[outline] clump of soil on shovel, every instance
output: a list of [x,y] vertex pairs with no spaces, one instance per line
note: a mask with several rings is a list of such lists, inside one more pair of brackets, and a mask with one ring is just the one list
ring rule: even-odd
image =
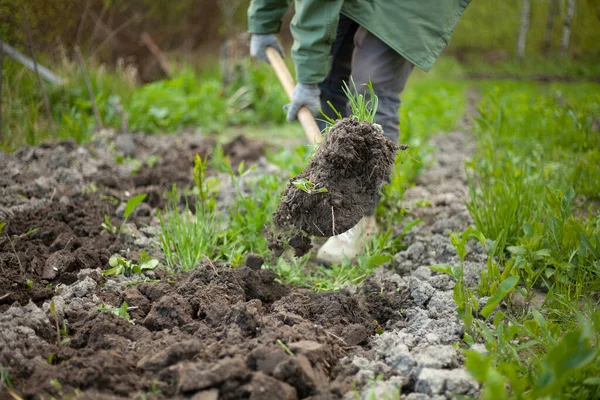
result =
[[[400,147],[383,135],[380,127],[365,121],[360,121],[354,118],[346,118],[336,123],[325,136],[305,170],[300,175],[293,177],[282,195],[280,204],[274,215],[274,225],[278,235],[270,240],[270,248],[278,257],[284,250],[284,240],[295,249],[296,257],[307,253],[311,248],[309,236],[328,237],[338,235],[348,230],[358,223],[361,218],[374,210],[380,198],[380,190],[383,184],[389,182],[396,154],[399,149],[406,149],[406,146]],[[315,189],[326,188],[326,192],[307,192],[295,186],[293,182],[306,179]]]

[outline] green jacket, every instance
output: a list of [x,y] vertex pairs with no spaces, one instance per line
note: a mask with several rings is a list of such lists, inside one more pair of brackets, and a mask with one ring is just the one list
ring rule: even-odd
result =
[[[331,61],[330,48],[335,38],[337,24],[340,12],[352,19],[384,42],[416,66],[427,72],[433,65],[442,50],[448,43],[462,13],[471,0],[295,0],[295,14],[291,23],[291,29],[294,40],[292,54],[296,67],[296,75],[299,82],[307,84],[322,82],[330,70]],[[248,12],[248,32],[259,34],[279,33],[282,23],[282,19],[292,0],[252,0]]]

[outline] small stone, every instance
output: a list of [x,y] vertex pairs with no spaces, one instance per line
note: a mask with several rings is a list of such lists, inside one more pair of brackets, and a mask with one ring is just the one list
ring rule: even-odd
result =
[[425,266],[421,266],[414,271],[412,275],[413,276],[423,281],[428,281],[432,274],[432,270],[429,268]]
[[455,369],[447,371],[446,390],[446,396],[465,395],[475,395],[479,389],[479,385],[477,381],[467,373],[467,371],[463,369]]
[[447,345],[435,345],[433,346],[426,347],[420,351],[416,352],[415,356],[414,356],[418,366],[438,369],[451,367],[457,364],[458,355],[454,347]]
[[259,270],[262,266],[264,262],[264,258],[258,254],[250,253],[246,256],[245,261],[245,265],[251,269],[254,270]]
[[414,277],[410,277],[410,285],[411,297],[416,305],[423,306],[431,297],[436,290],[428,283],[420,280]]
[[389,353],[388,359],[393,368],[398,371],[406,375],[409,375],[416,363],[408,348],[405,344],[399,344],[391,349]]
[[443,393],[445,385],[446,379],[446,371],[437,369],[423,368],[419,374],[416,381],[415,386],[415,391],[417,392],[426,394],[430,396]]
[[408,259],[415,260],[415,261],[419,259],[422,255],[423,254],[425,249],[424,245],[420,242],[415,242],[408,247],[406,251],[406,255]]
[[290,385],[259,372],[254,374],[252,382],[252,392],[249,400],[269,400],[274,399],[289,400],[293,400],[297,399],[296,389]]

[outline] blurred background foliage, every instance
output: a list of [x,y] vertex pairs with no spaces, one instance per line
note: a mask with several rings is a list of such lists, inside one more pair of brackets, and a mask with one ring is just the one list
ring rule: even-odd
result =
[[[57,56],[57,46],[71,48],[76,42],[88,53],[92,53],[104,61],[115,61],[118,57],[129,58],[141,57],[145,47],[140,42],[140,34],[147,31],[163,50],[179,52],[198,58],[217,51],[224,38],[246,29],[246,11],[250,0],[112,0],[0,0],[0,33],[5,41],[18,48],[26,45],[22,9],[26,9],[30,19],[35,43],[39,50]],[[520,25],[523,0],[474,0],[467,9],[453,37],[448,52],[456,54],[476,53],[494,51],[494,57],[515,55]],[[551,49],[559,49],[565,17],[570,0],[530,0],[530,15],[526,54],[531,55],[541,54],[545,47],[544,43],[549,20],[552,20]],[[600,52],[600,2],[596,0],[575,0],[568,54],[575,56]],[[290,35],[285,23],[284,40],[289,43]],[[552,18],[549,19],[549,8],[553,8]]]
[[[73,49],[76,44],[80,47],[103,127],[140,132],[171,132],[190,126],[210,132],[220,132],[235,126],[249,127],[264,124],[283,124],[285,120],[281,105],[288,101],[270,67],[249,60],[246,15],[249,0],[0,0],[0,39],[30,57],[32,44],[38,62],[65,79],[63,85],[44,84],[49,104],[47,108],[36,74],[5,55],[2,76],[1,149],[11,150],[43,140],[72,138],[86,142],[95,131],[97,124],[87,86]],[[540,81],[571,80],[600,81],[600,0],[473,0],[459,23],[449,46],[428,76],[432,79],[528,79]],[[281,37],[287,48],[291,45],[289,22],[294,12],[291,8],[285,17]],[[573,9],[568,46],[563,48],[563,37],[569,8]],[[524,38],[524,53],[517,55],[517,43],[520,36]],[[413,83],[425,74],[417,70],[410,78]],[[522,19],[524,6],[529,10],[528,18]],[[144,39],[148,37],[158,50],[154,50]],[[291,56],[285,59],[293,72]]]

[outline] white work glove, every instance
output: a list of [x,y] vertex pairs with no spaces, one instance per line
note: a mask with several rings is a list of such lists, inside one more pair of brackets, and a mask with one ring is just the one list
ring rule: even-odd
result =
[[287,121],[296,121],[298,112],[302,106],[306,106],[312,114],[316,117],[320,115],[320,90],[317,84],[302,84],[300,83],[296,85],[293,94],[291,104],[286,105],[284,109],[287,113]]
[[279,42],[274,34],[254,34],[251,36],[250,47],[250,53],[252,57],[261,59],[268,64],[270,64],[266,55],[266,49],[269,47],[273,47],[279,52],[282,57],[284,56],[282,48]]

